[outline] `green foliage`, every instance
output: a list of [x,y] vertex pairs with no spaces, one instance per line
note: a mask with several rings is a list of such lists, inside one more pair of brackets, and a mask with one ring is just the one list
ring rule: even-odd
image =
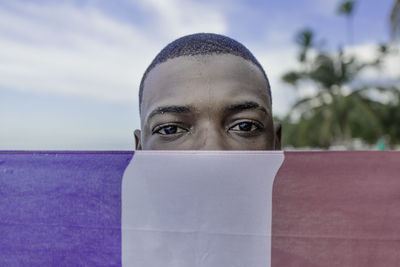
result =
[[[306,109],[306,111],[300,111],[301,115],[299,121],[293,122],[289,116],[285,118],[281,121],[284,126],[284,132],[283,144],[295,147],[309,147],[328,148],[334,144],[340,143],[344,144],[352,138],[361,138],[365,143],[373,144],[381,137],[384,130],[383,123],[380,116],[377,115],[378,110],[383,108],[384,105],[363,97],[352,95],[343,96],[335,95],[335,99],[328,103],[323,103],[311,108]],[[303,105],[308,99],[312,100],[313,98],[301,99]]]
[[397,39],[395,38],[400,35],[400,0],[396,0],[393,6],[391,11],[390,20],[392,36],[393,39]]
[[340,3],[338,7],[337,12],[339,15],[343,15],[347,17],[347,26],[348,42],[351,43],[352,43],[353,37],[353,31],[352,18],[353,16],[356,3],[355,1],[344,1]]
[[376,108],[376,111],[379,115],[380,113],[381,123],[383,127],[383,132],[390,146],[392,147],[400,143],[400,94],[399,87],[395,88],[396,87],[385,88],[393,92],[393,100],[391,103]]
[[[400,92],[398,87],[381,87],[358,79],[362,70],[370,68],[379,68],[386,57],[391,53],[390,47],[385,44],[377,45],[377,57],[371,61],[367,62],[363,61],[355,55],[341,49],[336,52],[325,52],[317,48],[315,44],[315,35],[311,29],[307,28],[297,34],[295,40],[299,47],[299,54],[298,58],[301,68],[297,70],[291,70],[282,76],[282,81],[297,87],[300,81],[304,81],[315,89],[315,94],[300,99],[293,105],[289,115],[280,120],[283,126],[283,144],[287,146],[328,148],[335,144],[350,144],[352,139],[357,138],[361,139],[364,143],[373,144],[384,136],[392,146],[400,143]],[[343,1],[339,7],[338,13],[350,16],[354,10],[355,1]],[[373,94],[390,96],[390,101],[386,103],[378,102]]]
[[283,75],[282,79],[287,83],[289,83],[293,85],[296,85],[298,80],[299,81],[302,77],[302,74],[298,72],[292,71]]
[[337,10],[337,13],[340,14],[348,16],[350,16],[354,13],[353,12],[355,5],[355,1],[344,1],[342,2],[341,2]]
[[305,29],[300,32],[297,35],[295,39],[297,44],[300,45],[301,49],[302,49],[299,55],[299,61],[301,62],[305,62],[306,60],[306,56],[309,49],[314,46],[314,38],[313,31],[310,29]]

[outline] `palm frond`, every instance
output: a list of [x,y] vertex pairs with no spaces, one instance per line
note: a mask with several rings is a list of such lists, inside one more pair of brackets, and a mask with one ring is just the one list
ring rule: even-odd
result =
[[392,8],[390,18],[391,29],[392,39],[395,40],[400,34],[400,0],[396,0]]

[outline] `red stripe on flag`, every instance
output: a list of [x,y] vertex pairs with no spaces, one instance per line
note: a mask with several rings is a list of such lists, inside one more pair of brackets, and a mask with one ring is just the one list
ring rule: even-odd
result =
[[379,266],[399,266],[400,260],[400,152],[285,152],[285,160],[275,179],[273,191],[272,226],[272,266]]

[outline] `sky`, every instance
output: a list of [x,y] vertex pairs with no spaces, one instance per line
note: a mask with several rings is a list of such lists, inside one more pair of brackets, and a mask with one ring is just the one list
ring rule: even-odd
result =
[[[335,13],[339,0],[272,0],[268,1],[254,0],[118,0],[81,0],[0,0],[0,150],[134,150],[133,130],[140,128],[138,105],[138,88],[143,73],[154,57],[166,44],[183,35],[199,32],[210,32],[223,34],[238,40],[250,49],[263,66],[271,83],[275,115],[282,116],[288,112],[291,105],[302,94],[280,80],[284,73],[297,67],[296,57],[298,50],[294,41],[295,34],[306,27],[314,30],[318,39],[323,40],[325,49],[334,51],[341,47],[348,47],[367,59],[375,48],[375,44],[390,41],[390,35],[388,19],[394,0],[357,0],[354,19],[354,40],[349,45],[346,35],[346,20]],[[400,75],[397,59],[387,62],[385,69],[380,74],[367,73],[365,78],[376,79],[398,79]]]

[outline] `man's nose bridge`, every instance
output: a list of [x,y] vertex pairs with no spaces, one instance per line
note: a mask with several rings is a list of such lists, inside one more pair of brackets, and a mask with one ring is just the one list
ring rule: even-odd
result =
[[224,141],[222,132],[215,126],[210,123],[206,125],[205,124],[205,128],[201,130],[201,132],[199,138],[201,141],[199,145],[199,150],[224,150]]

